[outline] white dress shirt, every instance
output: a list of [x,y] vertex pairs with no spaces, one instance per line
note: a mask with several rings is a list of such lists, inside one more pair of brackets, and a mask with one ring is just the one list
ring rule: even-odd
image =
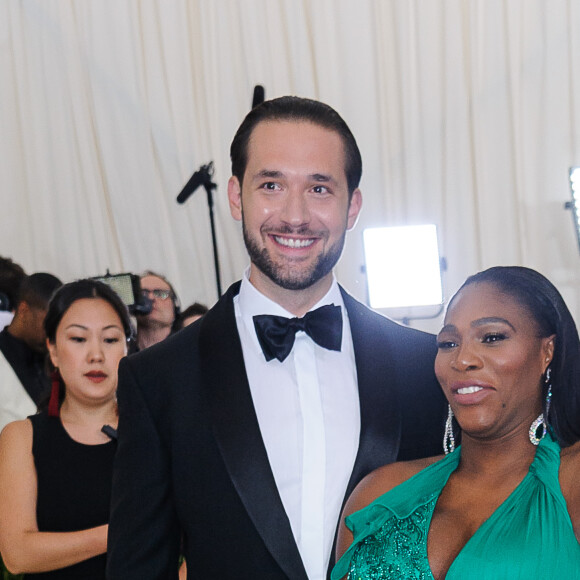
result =
[[9,362],[7,361],[2,352],[0,352],[0,431],[10,422],[23,419],[37,412],[37,406],[28,394]]
[[243,278],[239,295],[234,300],[237,326],[241,341],[245,365],[259,425],[275,480],[309,579],[321,580],[325,578],[340,511],[358,448],[360,429],[360,415],[357,376],[349,321],[340,290],[334,278],[329,292],[312,310],[327,304],[340,305],[343,318],[343,331],[341,352],[331,351],[319,346],[304,332],[298,331],[291,354],[281,363],[276,358],[267,363],[258,341],[253,322],[253,315],[270,314],[293,318],[292,314],[260,293],[248,280],[248,270]]

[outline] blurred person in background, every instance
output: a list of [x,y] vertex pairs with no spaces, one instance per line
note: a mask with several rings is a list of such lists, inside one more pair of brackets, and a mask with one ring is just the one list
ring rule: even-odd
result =
[[191,305],[181,312],[175,323],[175,330],[179,330],[191,324],[202,317],[206,313],[208,312],[208,307],[200,303],[196,302]]
[[180,307],[179,300],[172,285],[165,277],[152,271],[147,271],[142,274],[140,279],[142,292],[145,297],[152,301],[152,309],[149,314],[136,316],[137,324],[137,347],[142,350],[162,341],[174,331],[174,325],[180,313]]
[[36,411],[40,403],[47,398],[50,387],[50,382],[45,368],[46,346],[46,338],[43,325],[50,299],[53,294],[62,284],[60,280],[51,274],[45,273],[35,273],[25,278],[20,285],[14,316],[10,324],[0,332],[0,429],[11,421],[22,419]]
[[15,306],[18,298],[18,293],[20,286],[26,275],[22,267],[11,260],[13,259],[0,256],[0,331],[11,322],[14,315]]

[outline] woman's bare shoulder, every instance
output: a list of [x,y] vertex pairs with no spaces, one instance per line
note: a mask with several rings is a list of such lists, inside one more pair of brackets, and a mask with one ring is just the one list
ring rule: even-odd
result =
[[563,448],[561,452],[560,479],[561,487],[564,494],[568,491],[572,492],[580,497],[580,487],[577,482],[580,480],[580,442],[576,442],[576,443],[568,447]]
[[577,484],[580,479],[580,441],[561,450],[561,460],[559,477],[562,493],[566,501],[568,510],[576,536],[580,543],[580,485]]
[[344,514],[348,515],[366,506],[382,495],[404,482],[425,468],[434,463],[443,457],[441,456],[425,458],[409,461],[392,463],[381,467],[368,474],[357,486],[349,498],[345,507]]
[[28,435],[32,436],[32,422],[28,419],[23,419],[8,423],[2,430],[0,434],[0,437],[6,439],[19,438]]
[[0,472],[5,475],[12,469],[24,471],[24,467],[28,465],[28,461],[32,462],[33,430],[32,423],[27,419],[23,419],[8,423],[2,430],[0,434]]

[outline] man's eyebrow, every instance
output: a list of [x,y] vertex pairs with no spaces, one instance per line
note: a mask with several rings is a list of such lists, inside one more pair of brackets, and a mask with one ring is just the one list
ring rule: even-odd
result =
[[324,174],[316,173],[314,174],[309,175],[309,179],[319,182],[333,182],[335,181],[332,176]]
[[284,175],[281,171],[277,170],[270,170],[264,169],[259,172],[252,177],[252,179],[256,180],[265,178],[269,178],[278,179],[284,176]]
[[[266,179],[279,179],[285,176],[283,172],[278,170],[272,170],[264,169],[255,174],[252,178],[253,180]],[[314,173],[307,176],[309,180],[324,183],[335,182],[335,179],[331,175],[319,173]]]

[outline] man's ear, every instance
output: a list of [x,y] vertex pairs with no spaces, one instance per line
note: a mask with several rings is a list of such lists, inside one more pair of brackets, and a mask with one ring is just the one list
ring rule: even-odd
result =
[[362,194],[360,189],[356,188],[353,192],[350,200],[347,221],[347,230],[351,230],[355,225],[357,221],[362,205]]
[[231,176],[228,182],[228,196],[230,211],[233,218],[238,221],[242,221],[241,186],[237,177]]

